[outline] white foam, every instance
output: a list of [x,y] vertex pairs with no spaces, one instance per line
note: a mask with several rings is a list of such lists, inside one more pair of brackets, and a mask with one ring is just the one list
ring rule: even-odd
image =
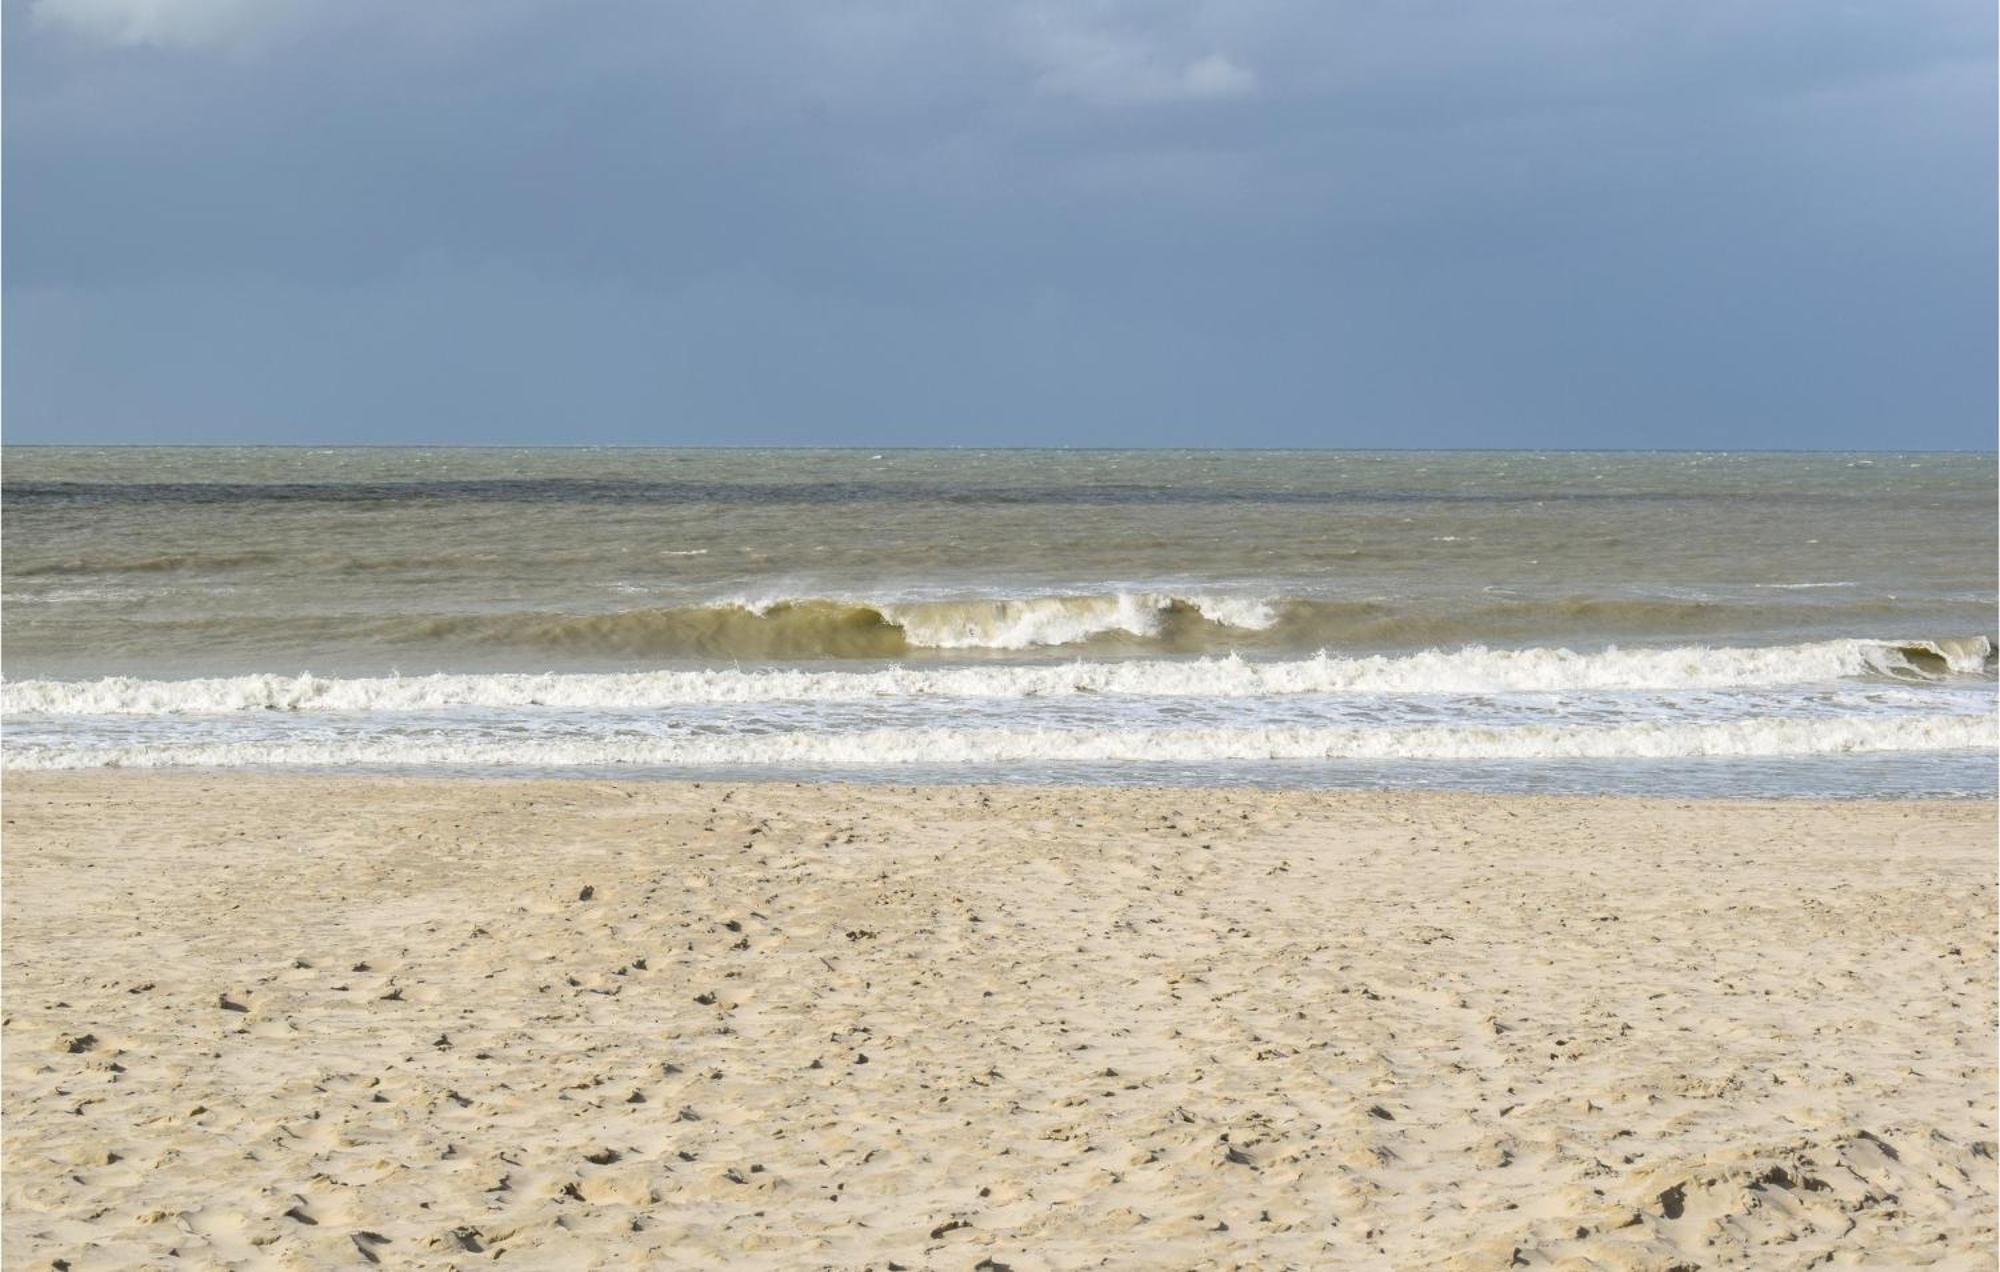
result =
[[3,600],[8,604],[46,604],[53,605],[83,602],[87,603],[126,602],[141,598],[147,594],[132,587],[71,587],[54,589],[40,593],[18,591],[6,593]]
[[1992,649],[1985,637],[1927,641],[1843,640],[1754,648],[1677,647],[1580,653],[1564,649],[1493,650],[1477,646],[1407,655],[1255,661],[1234,657],[975,667],[897,667],[874,671],[832,671],[719,669],[602,674],[487,674],[352,678],[264,675],[171,681],[115,677],[89,681],[26,680],[0,685],[0,701],[9,717],[48,716],[219,714],[246,711],[327,712],[412,712],[455,708],[642,709],[701,703],[824,702],[923,697],[1012,699],[1083,694],[1217,698],[1353,693],[1444,695],[1759,688],[1885,675],[1921,680],[1932,674],[1911,660],[1910,650],[1929,654],[1957,674],[1980,674]]
[[1993,749],[2000,740],[2000,727],[1991,716],[1938,715],[1877,718],[1762,719],[1712,724],[1638,724],[1602,727],[1535,725],[1503,727],[1427,726],[1374,729],[1275,726],[1172,729],[886,729],[855,733],[798,732],[677,738],[595,736],[497,739],[477,736],[347,736],[307,742],[172,742],[106,746],[16,745],[7,749],[6,767],[20,770],[106,768],[359,766],[506,767],[874,766],[1105,762],[1201,763],[1272,760],[1566,760],[1740,758]]
[[938,594],[801,596],[783,592],[736,595],[712,604],[711,609],[735,609],[763,618],[780,609],[837,606],[872,610],[900,630],[911,648],[948,650],[979,649],[1014,651],[1081,643],[1102,635],[1121,634],[1142,638],[1158,636],[1167,617],[1177,609],[1191,609],[1217,625],[1257,632],[1275,626],[1281,616],[1278,602],[1265,598],[1223,595],[1186,597],[1163,591],[1122,591],[1118,592],[997,597],[958,597]]
[[1172,598],[1120,592],[1110,596],[1047,597],[969,602],[924,602],[879,605],[883,617],[901,629],[909,645],[920,648],[1021,650],[1033,647],[1071,644],[1113,632],[1143,637],[1156,635]]
[[1268,599],[1234,596],[1196,596],[1187,599],[1207,620],[1226,626],[1247,630],[1265,630],[1276,625],[1281,616],[1278,606]]
[[935,600],[881,603],[877,607],[885,619],[900,628],[912,648],[1017,650],[1078,643],[1114,632],[1144,638],[1158,635],[1168,615],[1178,608],[1190,608],[1217,625],[1253,631],[1269,629],[1279,621],[1279,608],[1270,600],[1252,597],[1220,596],[1181,597],[1165,592],[1121,592],[1099,595],[1043,596],[993,600]]

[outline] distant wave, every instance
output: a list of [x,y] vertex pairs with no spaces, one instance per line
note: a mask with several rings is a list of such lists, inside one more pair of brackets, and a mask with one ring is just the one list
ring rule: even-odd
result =
[[[272,567],[284,572],[321,571],[336,574],[389,574],[399,572],[459,571],[501,561],[500,554],[489,551],[453,553],[417,553],[358,555],[333,552],[224,551],[117,556],[81,557],[8,565],[4,572],[9,579],[126,574],[209,574]],[[552,564],[589,565],[602,559],[590,550],[547,554],[540,559]],[[687,551],[660,550],[661,557],[706,555],[707,549]]]
[[1304,660],[1260,661],[1237,657],[961,667],[906,666],[862,672],[787,669],[659,671],[616,674],[495,674],[352,678],[264,675],[174,681],[110,678],[88,681],[28,680],[0,685],[0,700],[8,716],[221,714],[251,711],[318,712],[397,712],[456,708],[645,709],[685,704],[838,701],[923,697],[1017,699],[1085,694],[1226,698],[1335,693],[1450,694],[1732,689],[1818,683],[1865,676],[1920,681],[1990,674],[1995,652],[1991,639],[1974,637],[1897,640],[1851,639],[1748,648],[1683,647],[1576,652],[1566,649],[1496,650],[1478,646],[1397,656],[1342,657],[1324,653]]
[[104,574],[145,574],[225,570],[283,562],[282,554],[267,552],[237,552],[208,554],[179,553],[117,558],[74,558],[9,568],[5,573],[15,578]]
[[6,766],[17,770],[95,768],[365,766],[489,767],[918,765],[1010,763],[1139,762],[1188,763],[1275,760],[1563,760],[1737,758],[1993,749],[2000,730],[1991,716],[1945,715],[1895,718],[1763,719],[1713,724],[1641,724],[1599,727],[1532,725],[1504,727],[1428,726],[1373,729],[1275,726],[1169,729],[886,729],[857,733],[799,732],[662,739],[625,737],[513,738],[427,736],[353,736],[306,742],[173,742],[102,746],[14,746],[7,751]]

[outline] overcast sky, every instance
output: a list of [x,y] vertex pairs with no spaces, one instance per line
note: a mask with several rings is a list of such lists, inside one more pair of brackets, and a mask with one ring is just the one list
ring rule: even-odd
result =
[[557,0],[5,0],[5,425],[9,441],[533,442],[1122,445],[1992,447],[1995,427],[1995,15],[1992,0],[1237,0],[1209,3]]

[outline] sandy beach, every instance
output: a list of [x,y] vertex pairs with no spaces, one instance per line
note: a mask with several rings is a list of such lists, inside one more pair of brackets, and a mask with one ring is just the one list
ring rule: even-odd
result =
[[606,1266],[876,1267],[1607,1267],[1995,1266],[1995,809],[1985,802],[1742,803],[1314,792],[604,783],[95,773],[10,775],[5,782],[5,1261],[9,1267]]

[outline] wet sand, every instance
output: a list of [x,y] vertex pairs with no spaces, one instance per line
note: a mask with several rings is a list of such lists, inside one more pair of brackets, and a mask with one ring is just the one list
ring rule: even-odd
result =
[[625,1266],[637,1262],[754,1267],[1400,1266],[1795,1267],[1818,1262],[1995,1266],[1995,810],[1989,802],[1709,803],[1380,793],[599,783],[98,773],[9,775],[5,783],[5,1261],[8,1266]]

